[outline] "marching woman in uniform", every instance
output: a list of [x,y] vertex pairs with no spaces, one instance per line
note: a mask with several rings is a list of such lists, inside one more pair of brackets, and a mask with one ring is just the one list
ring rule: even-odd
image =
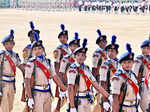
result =
[[87,39],[84,39],[82,46],[78,48],[74,51],[75,58],[75,62],[70,66],[67,72],[68,86],[68,91],[69,103],[70,103],[69,107],[68,112],[91,112],[91,103],[93,103],[93,97],[90,92],[91,92],[91,90],[90,88],[92,84],[104,97],[108,99],[112,102],[112,97],[100,86],[98,84],[96,80],[92,74],[92,73],[87,65],[84,64],[84,62],[86,59],[86,53],[88,49],[86,46],[87,42]]
[[30,109],[33,109],[33,112],[51,112],[52,96],[51,85],[50,80],[53,79],[60,88],[64,91],[67,89],[59,78],[56,74],[55,70],[52,65],[50,60],[46,58],[44,54],[43,54],[45,50],[43,49],[45,49],[41,40],[38,40],[38,35],[35,31],[34,36],[36,41],[32,44],[32,52],[34,55],[34,57],[30,58],[30,59],[27,64],[25,70],[25,86],[27,94],[28,99],[28,103],[27,103]]

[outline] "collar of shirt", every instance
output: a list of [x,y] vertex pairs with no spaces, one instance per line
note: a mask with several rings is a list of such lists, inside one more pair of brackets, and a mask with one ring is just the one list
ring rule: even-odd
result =
[[77,67],[85,68],[83,67],[85,66],[84,63],[80,64],[76,61],[75,63]]
[[121,65],[121,69],[123,72],[124,73],[130,76],[130,75],[132,72],[132,70],[124,70]]
[[111,61],[111,62],[115,62],[113,61],[118,62],[118,58],[110,59],[111,58],[107,59]]
[[99,48],[99,50],[103,52],[105,50],[103,48]]
[[71,57],[75,58],[74,52],[73,54],[72,52]]
[[45,58],[42,54],[41,56],[37,56],[37,59],[39,59],[43,62]]
[[150,58],[150,55],[143,55],[147,58]]
[[13,55],[13,51],[11,50],[7,50],[7,53],[11,55],[12,57]]
[[118,61],[118,58],[115,58],[112,60],[117,61]]
[[66,43],[61,45],[65,46],[63,47],[68,47],[68,44]]

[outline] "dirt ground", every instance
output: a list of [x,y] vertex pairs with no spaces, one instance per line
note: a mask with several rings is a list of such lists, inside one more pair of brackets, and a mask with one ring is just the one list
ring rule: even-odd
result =
[[[29,25],[29,21],[33,21],[35,24],[35,28],[40,29],[41,33],[41,38],[44,42],[46,49],[48,57],[50,57],[53,61],[53,57],[52,52],[56,47],[59,43],[58,39],[57,38],[58,34],[60,31],[60,24],[65,24],[67,30],[69,30],[69,40],[73,39],[74,32],[78,32],[81,39],[86,38],[88,38],[88,45],[89,49],[86,62],[90,67],[92,62],[91,60],[92,54],[97,47],[95,43],[95,41],[98,35],[97,35],[96,31],[99,27],[100,28],[102,32],[102,34],[106,34],[108,38],[108,43],[110,43],[111,37],[114,34],[118,37],[117,42],[120,46],[119,53],[120,51],[119,55],[123,52],[125,51],[125,46],[126,42],[131,43],[133,50],[136,54],[140,54],[140,43],[149,37],[150,29],[149,24],[150,26],[150,15],[144,15],[146,16],[138,15],[139,16],[133,15],[113,15],[115,14],[110,15],[95,13],[90,13],[68,12],[55,12],[33,11],[28,11],[11,9],[0,9],[0,40],[8,34],[9,34],[10,29],[14,29],[15,31],[15,35],[16,47],[15,45],[14,51],[18,52],[21,58],[22,58],[22,51],[25,46],[29,43],[29,40],[27,36],[27,33],[30,29]],[[21,112],[23,109],[24,105],[25,104],[20,102],[22,87],[22,82],[23,80],[21,72],[18,69],[17,73],[16,80],[17,91],[14,104],[14,108],[13,112]],[[56,100],[54,100],[53,107],[54,108],[56,104]],[[0,45],[0,49],[4,49],[2,45]],[[55,91],[55,84],[53,87],[53,91]],[[61,109],[64,110],[61,112],[65,112],[65,109]]]

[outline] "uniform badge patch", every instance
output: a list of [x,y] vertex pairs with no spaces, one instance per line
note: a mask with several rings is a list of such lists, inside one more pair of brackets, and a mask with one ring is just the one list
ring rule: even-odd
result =
[[53,55],[55,59],[58,58],[59,54],[57,50],[55,50],[53,54]]
[[27,58],[28,56],[27,50],[26,47],[23,51],[23,58]]

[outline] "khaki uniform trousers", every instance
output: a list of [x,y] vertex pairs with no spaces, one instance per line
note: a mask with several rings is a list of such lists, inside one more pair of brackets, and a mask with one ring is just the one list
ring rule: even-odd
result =
[[13,108],[14,98],[15,92],[14,88],[14,84],[12,83],[8,83],[4,82],[4,86],[2,91],[3,91],[2,99],[1,103],[0,112],[2,111],[3,112],[11,112]]
[[44,93],[40,92],[35,92],[34,101],[35,105],[34,103],[34,107],[33,112],[51,112],[51,108],[52,100],[51,96],[49,92]]
[[80,99],[81,102],[79,106],[78,107],[78,112],[91,112],[91,105],[88,101],[87,99]]

